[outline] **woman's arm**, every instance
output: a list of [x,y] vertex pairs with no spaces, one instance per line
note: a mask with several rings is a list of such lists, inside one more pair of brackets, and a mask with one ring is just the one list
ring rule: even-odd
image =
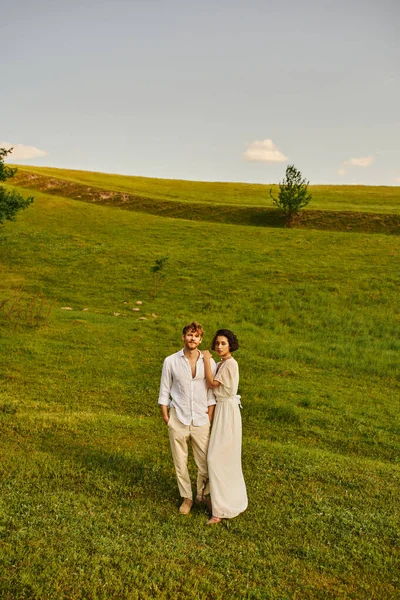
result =
[[214,377],[212,371],[210,362],[211,354],[208,350],[206,350],[202,352],[203,356],[205,372],[205,375],[208,387],[214,389],[220,386],[220,382],[214,379]]

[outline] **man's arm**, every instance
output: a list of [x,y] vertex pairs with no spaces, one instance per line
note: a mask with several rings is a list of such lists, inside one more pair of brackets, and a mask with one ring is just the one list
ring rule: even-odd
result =
[[164,405],[160,405],[161,410],[161,414],[163,419],[166,424],[168,424],[169,419],[168,406]]
[[170,392],[172,385],[172,375],[170,366],[169,361],[165,359],[163,366],[160,385],[160,389],[158,403],[161,409],[161,414],[164,421],[167,424],[169,420],[168,408],[170,404]]

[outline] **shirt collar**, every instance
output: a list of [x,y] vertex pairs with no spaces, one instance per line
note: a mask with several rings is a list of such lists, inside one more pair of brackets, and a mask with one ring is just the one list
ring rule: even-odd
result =
[[[179,356],[186,358],[184,354],[184,349],[182,348],[179,352]],[[197,349],[198,353],[200,354],[199,359],[203,359],[203,357],[200,350]]]

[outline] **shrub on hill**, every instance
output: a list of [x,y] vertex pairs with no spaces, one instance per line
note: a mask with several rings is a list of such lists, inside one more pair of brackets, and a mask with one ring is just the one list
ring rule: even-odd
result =
[[[15,190],[8,191],[2,186],[0,186],[0,224],[3,224],[5,220],[14,221],[18,212],[28,207],[33,202],[34,198],[32,197],[25,198]],[[5,181],[8,179],[13,178],[18,169],[9,167],[4,164],[4,160],[7,155],[12,153],[12,148],[10,149],[0,148],[0,181]]]
[[286,169],[285,177],[282,182],[279,183],[279,194],[277,199],[272,194],[272,190],[270,190],[270,195],[275,205],[283,211],[286,219],[286,226],[291,227],[294,219],[298,215],[299,211],[307,205],[311,199],[311,194],[308,194],[308,186],[309,182],[302,178],[302,175],[300,171],[296,169],[294,165],[288,165]]

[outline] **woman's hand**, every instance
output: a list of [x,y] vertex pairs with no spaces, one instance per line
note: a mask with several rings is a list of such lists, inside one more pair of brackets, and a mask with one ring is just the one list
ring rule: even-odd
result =
[[202,353],[203,359],[208,359],[208,361],[211,357],[212,359],[212,357],[211,353],[207,350],[203,350]]

